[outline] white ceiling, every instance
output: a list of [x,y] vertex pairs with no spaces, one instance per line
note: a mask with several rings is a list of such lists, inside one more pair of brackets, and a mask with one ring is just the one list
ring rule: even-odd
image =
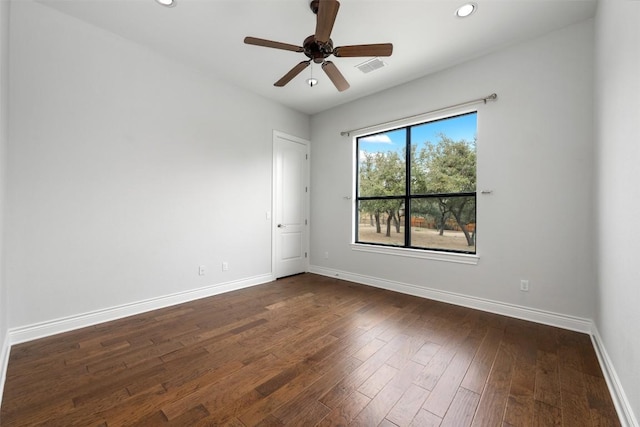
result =
[[[258,94],[308,114],[313,114],[335,106],[403,83],[523,40],[529,39],[593,16],[596,8],[596,0],[476,0],[479,9],[472,16],[464,19],[457,18],[453,12],[466,0],[343,0],[331,36],[335,46],[391,42],[394,46],[393,56],[383,59],[388,66],[364,75],[355,66],[370,58],[331,58],[352,86],[344,92],[338,92],[317,64],[304,71],[282,89],[272,85],[296,64],[307,58],[301,53],[247,45],[243,43],[244,36],[253,36],[302,46],[303,39],[315,32],[315,16],[310,9],[308,0],[178,0],[177,7],[167,8],[159,5],[153,0],[37,0],[60,11],[100,27]],[[311,73],[320,80],[317,86],[310,88],[304,83]]]

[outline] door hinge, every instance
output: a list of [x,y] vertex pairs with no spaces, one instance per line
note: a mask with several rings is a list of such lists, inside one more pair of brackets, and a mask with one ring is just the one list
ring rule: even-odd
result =
[[305,154],[305,159],[308,160],[308,154]]
[[309,220],[305,219],[305,225],[308,225],[308,221]]
[[308,192],[308,187],[305,187],[305,192]]
[[305,258],[307,258],[307,252],[305,252]]

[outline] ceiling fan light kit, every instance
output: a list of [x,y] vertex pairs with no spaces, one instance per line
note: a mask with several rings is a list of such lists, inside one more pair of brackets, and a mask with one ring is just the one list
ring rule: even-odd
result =
[[[309,7],[316,16],[316,26],[315,33],[307,37],[301,46],[252,37],[245,37],[244,43],[252,45],[296,52],[305,54],[309,60],[300,62],[295,66],[279,80],[274,85],[278,87],[284,86],[310,65],[311,61],[321,65],[322,69],[332,82],[338,91],[342,92],[350,87],[347,81],[333,62],[326,59],[331,55],[338,57],[368,57],[391,56],[394,46],[390,43],[354,45],[334,47],[333,42],[330,37],[340,5],[337,0],[312,0]],[[307,83],[311,87],[318,83],[311,84],[310,81],[316,79],[308,79]]]

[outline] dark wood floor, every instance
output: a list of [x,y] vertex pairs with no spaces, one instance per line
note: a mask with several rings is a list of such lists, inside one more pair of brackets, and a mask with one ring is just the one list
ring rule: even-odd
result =
[[416,426],[611,426],[620,425],[590,340],[587,335],[318,276],[307,274],[14,346],[11,352],[0,418],[1,426],[49,425],[56,426],[174,425],[179,426],[214,425],[243,426],[301,425]]

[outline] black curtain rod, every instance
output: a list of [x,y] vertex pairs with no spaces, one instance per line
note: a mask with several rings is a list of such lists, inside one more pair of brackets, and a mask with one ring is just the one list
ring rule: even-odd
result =
[[433,110],[415,115],[402,118],[382,123],[351,130],[340,132],[341,136],[350,136],[354,133],[359,133],[363,131],[375,128],[383,127],[419,118],[431,114],[451,109],[472,105],[479,103],[487,103],[488,100],[497,100],[497,94],[494,93],[488,96],[457,104],[446,107]]

